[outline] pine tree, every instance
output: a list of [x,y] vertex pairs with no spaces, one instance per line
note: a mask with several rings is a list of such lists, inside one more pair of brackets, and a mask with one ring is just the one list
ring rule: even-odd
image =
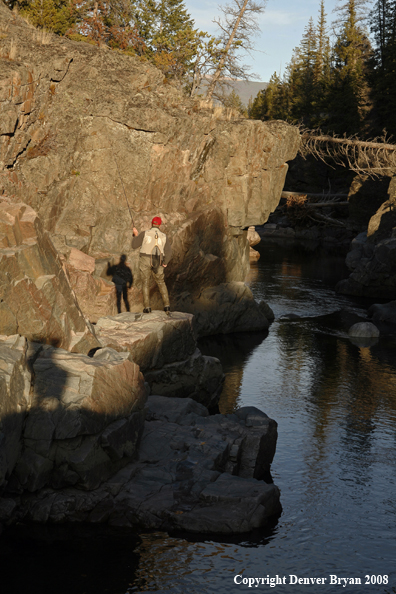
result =
[[313,105],[315,101],[315,68],[317,52],[317,43],[316,32],[312,17],[311,17],[305,30],[299,47],[295,50],[293,64],[289,71],[290,82],[293,86],[293,104],[291,116],[296,120],[302,120],[306,125],[310,125],[310,121]]
[[240,97],[234,89],[223,99],[223,105],[226,107],[238,112],[240,116],[246,117],[247,113],[247,110]]
[[182,31],[193,30],[194,26],[194,22],[188,13],[183,0],[140,0],[137,4],[136,15],[136,19],[139,30],[147,45],[152,51],[165,50],[172,45],[172,38]]
[[134,16],[135,21],[140,34],[144,40],[145,43],[148,50],[150,49],[150,45],[155,35],[156,25],[158,18],[158,8],[156,0],[139,0],[136,4]]
[[20,9],[21,15],[27,18],[34,26],[48,30],[58,34],[65,34],[68,29],[72,26],[75,18],[73,7],[71,0],[23,0],[18,2],[14,2]]
[[184,0],[138,0],[135,15],[137,27],[146,44],[146,54],[164,73],[167,77],[181,79],[192,75],[194,58],[199,41],[200,33],[194,29],[194,22],[191,18],[184,4]]
[[363,17],[363,10],[367,0],[348,0],[346,4],[339,7],[342,17],[341,26],[334,49],[333,61],[334,59],[333,80],[331,85],[329,102],[331,112],[328,124],[331,130],[337,133],[350,135],[363,132],[366,117],[370,107],[368,79],[368,61],[370,57],[371,47],[366,33],[360,23]]
[[330,40],[328,35],[324,0],[321,0],[318,21],[316,29],[317,46],[316,51],[315,62],[313,70],[314,92],[314,107],[311,119],[311,128],[325,128],[328,117],[328,95],[332,77],[331,66],[331,47]]
[[266,89],[259,92],[249,107],[248,115],[250,119],[259,119],[264,121],[273,120],[282,120],[291,121],[290,112],[291,114],[291,95],[290,91],[289,80],[282,80],[275,72],[271,77],[268,85]]
[[396,86],[396,0],[378,0],[370,14],[370,20],[371,30],[374,35],[375,49],[374,53],[373,90],[373,94],[375,103],[376,133],[380,133],[384,128],[392,135],[396,135],[396,112],[395,108]]

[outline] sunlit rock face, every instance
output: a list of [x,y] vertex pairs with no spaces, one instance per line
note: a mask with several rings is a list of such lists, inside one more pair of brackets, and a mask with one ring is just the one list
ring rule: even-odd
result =
[[154,311],[149,314],[124,313],[117,315],[100,318],[96,326],[97,336],[103,346],[119,352],[127,352],[131,360],[138,363],[150,388],[151,393],[164,396],[189,397],[208,407],[214,407],[218,402],[224,377],[221,364],[217,358],[204,356],[197,347],[195,329],[193,323],[193,315],[188,313],[174,312],[169,316],[162,311]]
[[[59,252],[68,260],[72,247],[95,259],[95,271],[78,275],[76,266],[70,277],[84,312],[92,317],[97,303],[102,315],[114,313],[114,295],[98,278],[106,279],[107,261],[125,253],[136,278],[130,294],[131,305],[141,306],[136,252],[131,251],[132,221],[139,230],[149,227],[152,216],[161,215],[164,229],[173,243],[174,254],[166,274],[172,297],[182,289],[192,292],[224,282],[244,280],[249,264],[249,252],[245,229],[251,225],[264,223],[278,203],[287,169],[286,161],[294,158],[299,144],[299,130],[282,122],[263,123],[258,121],[218,119],[212,109],[201,109],[198,103],[185,97],[180,89],[166,81],[160,71],[139,59],[53,36],[47,45],[36,40],[37,33],[0,3],[0,19],[9,26],[0,46],[5,48],[12,38],[18,41],[15,60],[0,60],[0,166],[4,172],[0,179],[0,190],[25,202],[37,211]],[[160,305],[159,296],[153,286],[153,306]],[[88,274],[96,278],[89,284]]]
[[56,251],[47,232],[43,228],[37,215],[32,208],[22,203],[13,203],[4,198],[0,203],[0,334],[5,335],[21,334],[31,340],[54,345],[70,350],[86,352],[98,344],[90,325],[82,314]]

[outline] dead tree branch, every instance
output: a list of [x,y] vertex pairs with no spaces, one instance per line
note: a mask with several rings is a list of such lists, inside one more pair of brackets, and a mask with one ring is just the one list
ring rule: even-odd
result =
[[320,130],[316,131],[303,130],[301,135],[302,141],[300,149],[300,154],[305,158],[309,155],[328,164],[326,165],[332,166],[331,163],[346,167],[360,175],[368,175],[373,178],[381,176],[391,176],[396,170],[396,145],[387,142],[386,135],[381,139],[376,138],[371,141],[362,141],[355,137],[349,138],[342,138],[322,134]]

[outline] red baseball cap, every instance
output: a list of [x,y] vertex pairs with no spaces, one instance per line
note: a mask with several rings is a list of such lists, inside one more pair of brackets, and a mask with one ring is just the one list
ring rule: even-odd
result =
[[154,226],[160,226],[162,223],[162,221],[160,217],[157,216],[153,218],[151,223],[153,227]]

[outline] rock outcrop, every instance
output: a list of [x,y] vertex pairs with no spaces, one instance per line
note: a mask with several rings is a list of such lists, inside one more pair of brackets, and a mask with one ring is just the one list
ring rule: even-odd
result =
[[367,232],[359,234],[352,242],[346,261],[348,267],[351,271],[349,278],[341,281],[337,284],[336,290],[341,293],[372,298],[393,299],[396,294],[396,214],[395,206],[396,200],[396,178],[392,178],[388,189],[389,199],[383,203],[376,213],[370,219]]
[[217,334],[225,334],[233,332],[254,331],[260,331],[267,330],[274,317],[271,309],[266,305],[259,304],[255,301],[249,288],[243,282],[234,282],[206,288],[195,297],[190,292],[183,292],[177,300],[176,305],[177,309],[194,314],[194,325],[196,333],[199,337]]
[[27,411],[30,405],[30,382],[31,376],[27,366],[26,353],[26,340],[18,335],[0,341],[0,493],[4,488],[8,479],[14,469],[21,452],[22,444],[22,431]]
[[52,344],[70,350],[87,352],[98,344],[91,326],[82,313],[63,269],[61,262],[48,234],[42,227],[40,220],[32,208],[22,203],[12,203],[4,198],[0,200],[0,334],[7,335],[20,334],[32,341]]
[[[42,43],[36,31],[8,10],[0,0],[0,17],[5,26],[0,43],[0,54],[9,58],[0,60],[0,169],[0,191],[28,204],[38,213],[56,248],[74,270],[70,277],[82,310],[88,316],[113,315],[115,298],[106,282],[106,261],[126,253],[136,279],[130,297],[131,305],[141,306],[137,256],[131,249],[131,220],[123,189],[126,193],[136,227],[140,230],[148,227],[153,216],[161,214],[164,230],[173,242],[174,256],[165,274],[173,298],[183,291],[195,293],[206,287],[230,281],[243,281],[249,265],[249,250],[245,229],[251,225],[264,223],[278,204],[287,168],[286,162],[294,157],[299,145],[299,131],[283,122],[263,123],[259,121],[219,119],[213,109],[201,109],[199,102],[186,98],[180,89],[167,81],[160,72],[147,62],[111,51],[53,36],[48,43]],[[95,272],[79,269],[77,260],[70,256],[73,248],[95,259]],[[153,285],[153,308],[162,305]],[[12,57],[8,52],[11,41],[15,47]]]
[[14,512],[15,518],[44,522],[82,521],[105,522],[118,526],[143,526],[147,528],[164,530],[177,529],[192,532],[230,534],[246,532],[266,524],[269,518],[280,513],[279,490],[274,484],[268,484],[260,480],[268,470],[275,451],[276,439],[276,423],[260,411],[252,407],[241,409],[234,414],[209,416],[206,408],[189,399],[182,400],[153,396],[148,399],[147,418],[137,461],[130,463],[95,491],[88,492],[73,488],[56,491],[45,489],[36,494],[26,495],[18,510]]
[[[129,353],[130,359],[137,363],[142,371],[152,393],[165,396],[190,397],[210,408],[217,405],[221,390],[224,376],[219,360],[213,357],[203,356],[197,347],[192,315],[187,313],[173,312],[168,316],[162,311],[154,311],[150,314],[125,313],[99,319],[95,327],[98,339],[102,345],[116,351]],[[95,356],[101,353],[98,351]]]
[[115,353],[115,356],[94,358],[37,343],[27,343],[26,339],[16,336],[0,341],[0,357],[6,373],[1,375],[0,379],[5,378],[6,398],[0,400],[2,431],[6,441],[0,445],[0,460],[6,461],[2,465],[1,480],[8,493],[35,492],[47,485],[57,489],[74,484],[83,489],[94,489],[135,456],[144,421],[144,407],[147,395],[143,377],[136,364],[128,360],[128,355]]
[[[108,346],[97,350],[92,357],[37,343],[28,343],[25,338],[14,336],[0,340],[0,426],[2,438],[0,445],[0,522],[10,523],[25,519],[41,522],[80,521],[105,522],[116,525],[163,529],[178,529],[196,532],[239,533],[265,525],[269,518],[280,513],[279,488],[263,481],[267,477],[276,448],[277,424],[256,408],[246,407],[228,415],[209,415],[207,408],[190,398],[176,398],[153,395],[149,397],[146,407],[146,384],[138,366],[129,360],[130,352],[118,352]],[[169,382],[174,392],[179,389],[177,378]],[[182,322],[191,322],[191,315],[180,314]],[[157,360],[164,360],[165,354],[157,347]],[[203,357],[195,352],[189,360]],[[162,369],[175,365],[169,362]],[[160,383],[157,377],[151,385]]]

